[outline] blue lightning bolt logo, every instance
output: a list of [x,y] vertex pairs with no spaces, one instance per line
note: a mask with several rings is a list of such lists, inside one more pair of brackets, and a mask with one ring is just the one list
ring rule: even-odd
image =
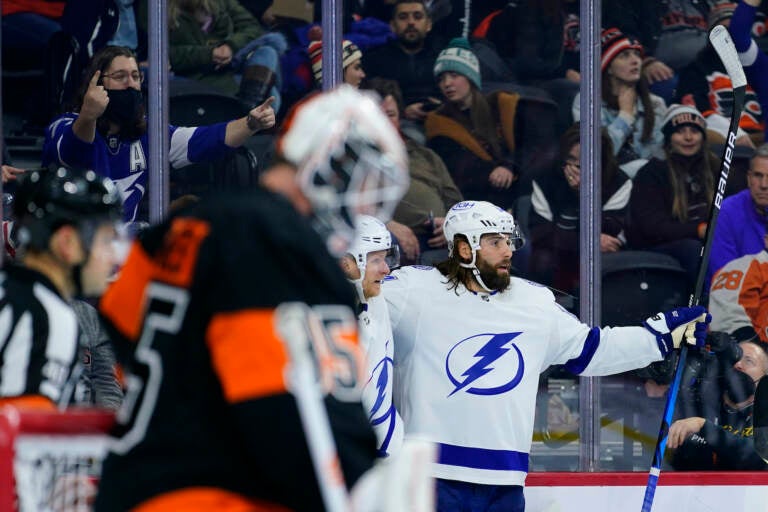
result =
[[[463,343],[478,337],[474,336],[463,340],[451,349],[446,360],[446,370],[449,378],[456,388],[448,395],[449,397],[468,386],[493,370],[492,364],[512,349],[516,351],[519,361],[518,370],[515,376],[504,385],[492,388],[469,388],[465,391],[472,394],[487,395],[503,393],[515,387],[523,377],[524,367],[521,351],[513,344],[506,345],[521,333],[515,333],[504,333],[492,335],[491,339],[484,344],[472,357],[480,358],[460,375],[465,378],[460,381],[452,376],[448,364],[452,352]],[[479,336],[490,336],[487,334]]]
[[377,395],[376,400],[371,410],[371,418],[379,409],[385,400],[386,394],[386,388],[388,380],[388,366],[386,363],[382,365],[382,369],[379,375],[376,383]]

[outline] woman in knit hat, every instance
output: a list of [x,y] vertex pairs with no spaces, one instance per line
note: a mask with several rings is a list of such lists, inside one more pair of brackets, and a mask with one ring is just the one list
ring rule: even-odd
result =
[[[361,64],[362,53],[358,46],[348,40],[342,40],[342,54],[343,82],[358,88],[365,77],[366,76]],[[322,41],[312,41],[308,47],[308,52],[315,82],[318,87],[322,84]]]
[[[601,65],[602,75],[602,92],[601,125],[606,128],[613,144],[614,153],[620,165],[640,159],[640,165],[653,156],[661,156],[662,137],[661,130],[661,120],[667,107],[663,99],[649,92],[648,83],[642,74],[643,48],[638,41],[631,39],[614,27],[602,31],[601,39],[602,51]],[[580,94],[574,98],[573,109],[574,121],[580,121]],[[623,167],[633,177],[632,167]]]
[[719,170],[719,160],[706,146],[706,124],[702,114],[692,106],[673,104],[664,115],[662,126],[665,160],[654,158],[639,170],[634,180],[630,203],[629,242],[633,248],[661,252],[675,257],[686,271],[692,287],[695,282],[702,239],[704,238]]
[[479,62],[466,39],[456,38],[437,57],[433,71],[443,98],[443,105],[428,115],[425,124],[427,143],[445,162],[456,184],[466,198],[489,201],[504,208],[510,208],[519,193],[519,172],[514,162],[515,137],[514,126],[518,95],[504,92],[496,92],[486,97],[481,91],[482,86]]

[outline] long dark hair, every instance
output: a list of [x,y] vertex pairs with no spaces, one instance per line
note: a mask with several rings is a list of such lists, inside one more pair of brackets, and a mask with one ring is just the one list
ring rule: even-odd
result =
[[[126,47],[118,46],[107,46],[94,55],[85,71],[81,85],[75,97],[75,102],[72,108],[75,112],[80,112],[84,99],[92,78],[96,71],[100,71],[102,75],[109,67],[115,58],[121,56],[133,59],[134,61],[138,62],[136,56],[132,50]],[[121,135],[127,138],[137,138],[144,134],[147,128],[145,116],[146,112],[143,106],[133,126],[128,128],[122,126]],[[97,121],[96,127],[98,132],[103,135],[107,133],[110,125],[110,121],[102,115]],[[101,76],[99,80],[99,85],[104,85]]]
[[497,129],[497,124],[493,116],[491,107],[486,98],[478,88],[470,81],[472,100],[471,106],[466,113],[460,109],[457,104],[450,102],[444,102],[439,112],[457,121],[464,126],[469,128],[472,135],[487,145],[487,148],[495,160],[503,160],[503,155],[501,149],[501,144]]
[[467,286],[473,278],[472,270],[461,266],[460,263],[469,263],[469,261],[464,259],[459,256],[457,246],[459,241],[469,243],[465,236],[459,234],[455,236],[453,248],[449,257],[436,265],[436,267],[446,278],[446,282],[449,290],[453,289],[458,295],[458,289],[459,285]]
[[714,170],[719,168],[719,159],[708,149],[706,135],[704,135],[699,153],[690,158],[699,160],[695,164],[686,166],[671,156],[671,145],[667,142],[664,147],[668,169],[668,175],[673,197],[672,212],[674,217],[683,222],[688,221],[689,200],[688,193],[689,185],[687,179],[690,173],[692,178],[698,178],[700,183],[703,187],[703,195],[706,199],[708,211],[711,206],[715,184]]
[[[637,93],[640,99],[644,109],[643,116],[643,128],[641,137],[641,141],[646,143],[651,141],[655,120],[655,114],[653,107],[648,83],[644,76],[641,75],[640,79],[636,85]],[[602,99],[608,107],[615,110],[619,110],[618,100],[618,96],[612,92],[610,78],[607,71],[603,71],[601,80],[602,94]]]

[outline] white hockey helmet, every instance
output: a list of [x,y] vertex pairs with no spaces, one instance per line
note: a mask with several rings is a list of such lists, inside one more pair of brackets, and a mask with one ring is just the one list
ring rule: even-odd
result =
[[365,213],[386,221],[390,219],[395,206],[407,189],[409,181],[406,150],[400,136],[373,98],[347,85],[342,85],[335,89],[318,94],[297,106],[286,121],[276,149],[279,154],[298,169],[297,177],[300,188],[313,206],[315,227],[327,240],[329,248],[337,257],[344,254],[353,237],[356,214]]
[[454,205],[446,214],[443,228],[449,251],[449,255],[453,253],[455,235],[460,234],[466,236],[473,253],[473,261],[471,265],[474,265],[474,252],[480,248],[480,241],[483,234],[501,233],[508,234],[515,250],[523,246],[524,238],[512,215],[501,208],[489,202],[483,201],[463,201]]
[[354,239],[348,251],[355,260],[362,277],[365,273],[367,259],[367,255],[372,252],[381,251],[387,251],[386,257],[386,262],[389,267],[393,268],[399,265],[399,250],[397,245],[393,245],[391,235],[383,222],[376,218],[368,215],[358,215],[356,222],[356,230]]

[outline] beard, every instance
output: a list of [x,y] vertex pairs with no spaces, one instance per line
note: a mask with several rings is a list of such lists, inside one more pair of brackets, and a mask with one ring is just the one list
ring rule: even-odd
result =
[[[510,284],[511,278],[509,273],[503,274],[499,274],[497,267],[491,265],[481,258],[478,258],[476,265],[480,274],[480,277],[485,284],[489,289],[501,292],[507,289]],[[511,267],[511,262],[508,262],[508,268]]]
[[405,33],[398,37],[398,41],[402,46],[408,50],[418,50],[424,45],[425,37],[417,32],[412,32],[405,34]]

